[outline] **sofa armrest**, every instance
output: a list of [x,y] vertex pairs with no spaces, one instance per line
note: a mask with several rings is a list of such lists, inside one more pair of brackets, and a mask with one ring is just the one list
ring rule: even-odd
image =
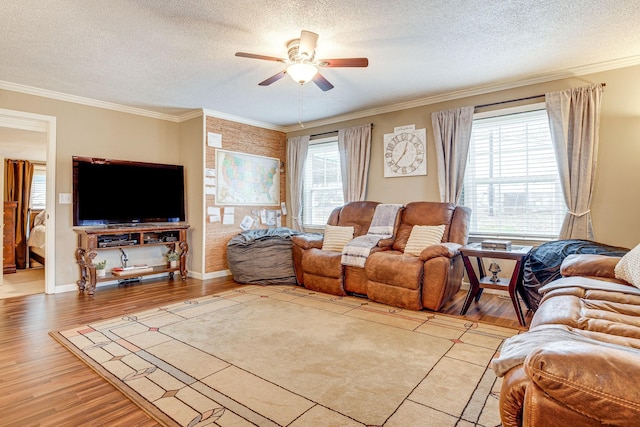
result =
[[321,249],[323,244],[323,239],[324,235],[319,233],[308,233],[304,234],[292,236],[292,243],[300,248],[305,250],[314,248]]
[[429,246],[422,250],[420,254],[420,259],[425,262],[433,258],[439,257],[443,257],[452,258],[459,254],[459,249],[463,246],[456,243],[446,242],[448,243],[443,243]]
[[571,254],[565,258],[561,265],[561,273],[563,277],[574,276],[599,277],[600,278],[615,279],[615,274],[614,269],[621,257],[609,256],[593,254]]
[[640,369],[640,351],[636,349],[606,345],[594,342],[558,341],[543,345],[528,356],[524,363],[525,372],[532,382],[551,398],[572,410],[606,425],[631,425],[640,419]]
[[388,238],[379,240],[377,244],[377,247],[382,248],[391,248],[395,240],[393,237],[392,238]]
[[524,371],[523,365],[519,365],[511,370],[503,377],[500,396],[500,415],[503,427],[518,427],[522,426],[522,419],[524,406],[525,394],[527,387],[531,381],[526,375]]

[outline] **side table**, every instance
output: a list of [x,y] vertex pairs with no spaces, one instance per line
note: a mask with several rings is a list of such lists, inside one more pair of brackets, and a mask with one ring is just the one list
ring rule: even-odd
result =
[[[528,256],[533,247],[531,246],[513,245],[510,250],[483,249],[480,243],[472,243],[461,248],[460,250],[468,277],[470,282],[470,288],[461,311],[461,315],[466,314],[472,300],[479,301],[482,294],[483,289],[489,289],[504,290],[508,291],[510,297],[515,311],[521,326],[526,326],[525,318],[517,296],[517,292],[522,292],[522,282],[524,263],[525,258]],[[491,280],[491,276],[486,275],[482,258],[515,260],[516,262],[512,275],[510,279],[499,278],[495,282]],[[480,277],[479,279],[468,257],[473,257],[477,258],[478,268]]]

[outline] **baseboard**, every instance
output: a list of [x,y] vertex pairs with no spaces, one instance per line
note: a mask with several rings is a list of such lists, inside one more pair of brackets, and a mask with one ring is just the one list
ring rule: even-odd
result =
[[198,277],[194,276],[195,278],[199,278],[202,280],[204,280],[218,278],[232,276],[232,273],[228,270],[220,270],[220,271],[205,273],[204,275],[200,274],[198,275],[202,277]]

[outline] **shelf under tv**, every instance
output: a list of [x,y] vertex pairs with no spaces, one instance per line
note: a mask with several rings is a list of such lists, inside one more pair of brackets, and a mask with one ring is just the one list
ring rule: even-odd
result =
[[[94,295],[97,282],[126,279],[156,274],[168,273],[171,279],[176,272],[180,274],[182,279],[186,280],[187,275],[186,262],[186,256],[188,252],[187,233],[189,225],[180,223],[173,225],[146,224],[142,227],[135,225],[120,225],[116,227],[99,227],[79,228],[73,229],[77,233],[78,241],[76,253],[76,258],[80,271],[80,278],[77,283],[79,291]],[[155,265],[149,270],[135,272],[125,275],[115,275],[108,271],[104,277],[97,277],[95,267],[93,263],[98,251],[125,248],[131,249],[149,246],[158,246],[161,245],[166,246],[170,249],[180,253],[180,257],[177,267],[170,267],[166,265]]]

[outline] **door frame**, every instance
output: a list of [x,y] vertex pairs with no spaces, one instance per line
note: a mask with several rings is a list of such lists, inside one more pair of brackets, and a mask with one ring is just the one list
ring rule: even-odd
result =
[[47,214],[45,219],[46,233],[45,256],[46,261],[45,272],[45,293],[50,294],[55,293],[56,262],[55,255],[55,231],[56,225],[55,216],[57,204],[55,199],[56,185],[55,179],[56,163],[56,117],[18,111],[4,109],[0,109],[0,126],[4,127],[45,133],[46,137],[46,156],[47,168],[46,177],[47,181],[46,198]]

